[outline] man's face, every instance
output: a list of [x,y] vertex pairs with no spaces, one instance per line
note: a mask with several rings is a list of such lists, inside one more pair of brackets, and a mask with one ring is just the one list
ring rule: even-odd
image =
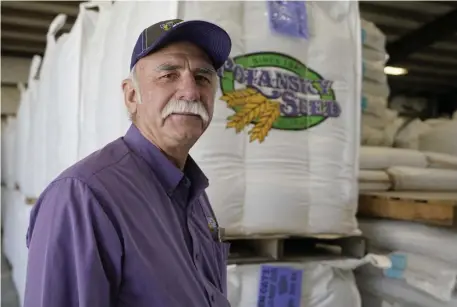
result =
[[184,145],[192,146],[204,132],[212,119],[217,78],[216,73],[206,54],[195,45],[186,42],[172,43],[164,48],[140,60],[136,66],[136,85],[130,80],[125,81],[123,85],[126,105],[136,124],[145,129],[159,146],[168,147],[174,147]]

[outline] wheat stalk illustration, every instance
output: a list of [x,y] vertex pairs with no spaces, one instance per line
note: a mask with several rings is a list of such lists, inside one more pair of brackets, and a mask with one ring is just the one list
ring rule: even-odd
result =
[[268,105],[268,101],[262,94],[258,93],[245,98],[244,99],[245,102],[241,110],[229,118],[231,120],[227,124],[227,128],[234,128],[238,134],[244,127],[257,118],[267,109]]
[[272,127],[274,122],[280,115],[280,103],[275,101],[268,101],[266,110],[261,114],[259,119],[253,128],[249,131],[250,137],[250,142],[257,140],[261,143],[265,140],[265,138]]
[[269,100],[261,93],[255,89],[249,88],[242,90],[234,91],[226,94],[219,99],[226,101],[226,102],[229,107],[241,107],[241,109],[236,113],[228,118],[229,121],[226,126],[228,128],[234,128],[237,133],[241,132],[247,125],[254,121],[257,121],[253,128],[248,132],[250,135],[250,142],[257,140],[261,143],[264,141],[275,120],[280,116],[280,106],[279,102]]
[[256,94],[259,93],[254,89],[250,88],[246,88],[248,89],[234,91],[226,94],[221,97],[220,99],[226,102],[229,107],[232,107],[244,105],[246,102],[246,98]]

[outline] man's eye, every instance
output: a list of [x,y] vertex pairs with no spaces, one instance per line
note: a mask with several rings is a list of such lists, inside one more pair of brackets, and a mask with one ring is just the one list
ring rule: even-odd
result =
[[160,78],[167,79],[175,79],[177,78],[177,74],[175,73],[171,73],[164,75]]
[[202,82],[210,83],[211,82],[209,78],[205,76],[199,75],[198,74],[195,78],[197,81]]

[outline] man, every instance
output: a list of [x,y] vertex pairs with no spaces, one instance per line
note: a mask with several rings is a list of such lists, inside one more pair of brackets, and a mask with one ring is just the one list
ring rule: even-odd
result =
[[65,171],[47,187],[38,200],[32,212],[27,238],[29,253],[24,307],[131,307],[229,307],[226,297],[226,261],[228,250],[226,244],[219,241],[218,226],[204,190],[208,185],[208,180],[188,154],[190,149],[207,128],[212,118],[217,81],[216,70],[221,67],[228,57],[231,49],[231,41],[227,33],[216,25],[202,21],[169,20],[153,25],[142,32],[134,48],[131,60],[131,78],[122,83],[125,102],[133,123],[125,136],[109,144]]

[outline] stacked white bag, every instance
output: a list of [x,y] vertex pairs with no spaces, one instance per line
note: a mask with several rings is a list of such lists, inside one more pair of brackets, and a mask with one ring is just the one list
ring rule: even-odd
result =
[[371,22],[362,19],[363,70],[362,101],[362,135],[361,144],[373,146],[392,146],[396,133],[403,123],[403,119],[399,118],[397,112],[388,108],[388,99],[390,92],[386,74],[383,72],[388,58],[385,47],[386,41],[385,35]]
[[448,120],[431,128],[419,136],[419,149],[423,151],[432,151],[450,155],[457,157],[457,120]]
[[457,192],[457,156],[433,152],[422,152],[414,149],[381,147],[371,146],[362,146],[360,158],[359,187],[360,191],[385,191],[389,190],[402,191]]
[[[275,94],[267,83],[276,80],[283,82],[289,78],[293,81],[281,85],[289,87],[289,91],[279,90],[278,94],[284,95],[283,103],[302,95],[293,90],[295,82],[302,82],[303,86],[300,90],[314,92],[308,83],[297,78],[297,73],[305,73],[332,81],[337,103],[329,106],[328,113],[340,117],[326,119],[323,123],[318,117],[291,118],[283,116],[295,109],[293,105],[284,105],[280,108],[282,115],[275,122],[276,127],[285,129],[271,129],[263,142],[251,141],[260,130],[250,123],[237,134],[231,129],[226,129],[228,116],[235,116],[231,119],[242,118],[226,107],[226,103],[220,99],[216,101],[214,118],[211,126],[193,149],[191,153],[209,177],[211,182],[208,193],[221,225],[231,234],[270,233],[353,233],[358,231],[355,219],[357,192],[356,180],[359,138],[359,127],[360,102],[360,64],[356,57],[360,55],[358,4],[349,1],[333,2],[306,2],[309,38],[290,37],[272,31],[269,24],[268,14],[276,2],[242,2],[186,2],[180,11],[184,20],[197,18],[215,22],[223,26],[231,35],[234,45],[230,59],[221,72],[224,76],[221,90],[216,94],[230,103],[230,90],[246,90],[246,83],[232,81],[230,70],[234,70],[238,79],[248,68],[262,77],[255,80],[253,84],[269,95]],[[309,112],[319,112],[318,103],[310,105]],[[283,128],[287,125],[298,130],[292,131]],[[312,128],[303,130],[303,125],[314,125]]]
[[16,179],[15,176],[15,170],[16,150],[15,145],[17,134],[17,119],[13,116],[8,116],[4,121],[2,120],[1,134],[2,138],[1,151],[1,175],[2,183],[6,185],[10,189],[14,188]]
[[317,262],[291,263],[274,263],[228,266],[227,273],[227,283],[228,297],[231,307],[274,306],[320,307],[361,307],[361,301],[359,292],[356,286],[354,276],[351,270],[347,268],[339,268],[337,264],[323,263]]
[[38,90],[39,82],[37,78],[42,58],[36,55],[32,59],[29,71],[28,86],[25,90],[21,84],[20,89],[21,96],[17,114],[17,126],[16,151],[17,155],[15,168],[16,176],[16,182],[21,192],[28,197],[32,197],[33,193],[33,176],[36,166],[33,157],[30,153],[34,152],[33,148],[33,139],[34,127],[33,123],[35,119],[34,112],[38,103]]

